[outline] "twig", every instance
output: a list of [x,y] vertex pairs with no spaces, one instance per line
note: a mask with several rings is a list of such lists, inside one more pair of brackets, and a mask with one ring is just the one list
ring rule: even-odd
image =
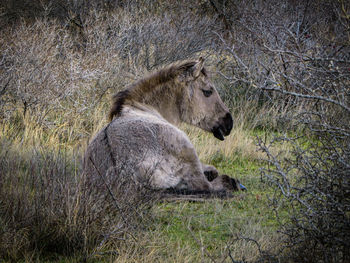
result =
[[288,91],[278,88],[274,88],[262,87],[263,90],[274,91],[281,93],[281,94],[290,95],[297,97],[309,99],[320,100],[332,103],[337,105],[341,107],[350,113],[350,108],[338,101],[328,98],[322,96],[312,95],[303,94],[294,92]]
[[92,164],[101,178],[103,179],[104,183],[106,186],[108,191],[114,202],[114,204],[120,213],[123,220],[126,225],[128,225],[127,221],[126,220],[123,215],[122,211],[118,204],[117,200],[114,195],[108,184],[106,180],[99,171],[95,165],[91,157],[89,158]]

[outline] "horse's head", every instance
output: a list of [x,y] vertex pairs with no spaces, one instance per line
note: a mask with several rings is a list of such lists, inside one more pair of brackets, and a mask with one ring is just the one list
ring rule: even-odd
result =
[[196,126],[202,129],[213,133],[215,137],[223,141],[225,136],[229,135],[233,125],[233,120],[228,108],[226,106],[221,99],[215,87],[211,82],[207,72],[204,67],[204,61],[201,57],[195,64],[187,68],[180,76],[179,80],[183,87],[183,99],[180,106],[181,114],[181,119],[185,122]]

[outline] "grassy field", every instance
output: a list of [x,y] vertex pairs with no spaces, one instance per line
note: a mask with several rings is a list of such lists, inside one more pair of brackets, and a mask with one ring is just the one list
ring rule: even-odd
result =
[[[350,213],[349,208],[350,118],[349,92],[350,74],[350,2],[343,0],[302,1],[288,0],[241,1],[91,0],[2,0],[0,4],[0,262],[266,262],[350,262]],[[238,179],[249,191],[236,193],[233,198],[226,200],[169,201],[159,200],[159,196],[130,182],[114,182],[112,195],[100,176],[96,188],[82,171],[83,156],[89,141],[106,123],[112,95],[145,75],[175,61],[204,57],[207,69],[220,95],[234,117],[234,127],[229,137],[222,142],[198,129],[184,125],[180,127],[189,135],[202,162],[216,166],[220,172]]]
[[[240,144],[231,143],[236,140],[233,135],[244,137],[253,144],[254,138],[246,132],[235,130],[232,137],[227,138],[229,142],[223,143],[217,142],[204,133],[198,133],[195,139],[197,148],[200,149],[199,153],[208,163],[216,166],[221,173],[228,174],[238,179],[248,188],[247,192],[238,192],[233,199],[225,200],[216,199],[199,202],[180,201],[176,202],[165,202],[155,205],[152,210],[154,217],[154,225],[145,232],[141,233],[139,239],[132,248],[128,247],[121,250],[121,255],[116,262],[228,262],[235,260],[245,260],[253,263],[260,255],[259,250],[272,252],[279,248],[280,237],[276,231],[278,226],[273,209],[269,205],[268,196],[272,190],[261,180],[259,169],[263,164],[258,158],[262,157],[259,153],[243,151]],[[135,253],[135,247],[139,247],[140,241],[144,244],[143,252]],[[253,146],[247,143],[247,149],[253,149]],[[214,148],[216,152],[214,153],[206,150]],[[247,142],[243,140],[242,144]]]
[[[188,126],[182,127],[189,135],[196,147],[202,161],[216,166],[221,173],[227,174],[238,179],[247,187],[248,191],[236,193],[233,199],[225,200],[216,199],[196,201],[155,201],[147,211],[134,223],[133,230],[127,229],[120,235],[111,234],[120,221],[109,219],[114,214],[103,206],[99,210],[91,203],[81,201],[86,197],[80,185],[83,180],[81,174],[81,157],[87,144],[88,136],[83,140],[79,140],[78,120],[70,129],[67,123],[58,126],[56,130],[36,126],[29,120],[16,127],[14,123],[2,126],[1,135],[1,152],[2,180],[1,195],[3,199],[1,208],[3,225],[0,230],[3,242],[1,249],[7,260],[19,260],[24,257],[26,262],[48,261],[59,262],[78,262],[83,259],[93,262],[230,262],[232,259],[252,262],[262,255],[258,250],[273,252],[279,247],[280,237],[276,231],[278,226],[274,211],[269,205],[268,196],[272,191],[260,176],[259,167],[263,166],[263,154],[257,151],[255,139],[257,135],[271,136],[262,131],[245,129],[241,119],[224,142],[217,141],[212,135]],[[95,123],[96,130],[103,126],[105,121]],[[87,213],[80,212],[83,206],[87,209]],[[55,243],[60,248],[54,249]],[[281,147],[280,151],[287,151]],[[98,214],[93,216],[89,213]]]
[[[152,236],[147,235],[155,246],[150,248],[150,253],[154,254],[154,260],[177,262],[191,262],[210,261],[214,260],[220,262],[226,260],[230,262],[229,254],[236,259],[245,259],[249,261],[256,259],[259,253],[254,243],[235,240],[241,237],[248,237],[253,238],[260,243],[262,249],[271,249],[278,241],[278,236],[274,231],[276,227],[276,221],[272,210],[268,208],[266,197],[266,189],[260,181],[256,166],[250,162],[232,163],[228,160],[218,162],[222,171],[226,173],[233,174],[245,182],[249,189],[248,193],[237,193],[236,197],[230,200],[213,200],[196,203],[187,202],[167,203],[160,204],[154,207],[156,225],[154,230],[150,232]],[[143,261],[143,258],[136,258],[135,262]],[[163,242],[156,241],[159,237]],[[172,251],[177,251],[176,255]]]

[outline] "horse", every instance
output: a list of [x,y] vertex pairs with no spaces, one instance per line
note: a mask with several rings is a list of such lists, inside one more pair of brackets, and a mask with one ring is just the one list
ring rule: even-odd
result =
[[109,113],[109,123],[89,142],[84,159],[84,172],[93,178],[108,174],[114,176],[130,176],[138,182],[147,184],[153,189],[169,189],[192,192],[230,192],[244,189],[239,181],[226,175],[220,175],[215,167],[201,163],[193,145],[188,137],[178,126],[182,122],[193,125],[213,134],[218,140],[224,140],[230,133],[233,127],[233,119],[228,108],[221,99],[209,76],[208,71],[204,66],[204,60],[201,56],[199,59],[185,60],[173,63],[135,82],[113,96],[113,103]]

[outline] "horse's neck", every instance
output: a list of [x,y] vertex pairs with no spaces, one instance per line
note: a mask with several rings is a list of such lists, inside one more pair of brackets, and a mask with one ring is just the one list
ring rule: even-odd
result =
[[129,107],[125,107],[128,109],[135,110],[139,112],[142,112],[148,114],[154,115],[156,117],[164,119],[164,117],[160,114],[158,110],[151,106],[143,103],[137,102],[133,102]]
[[155,113],[158,114],[169,122],[176,125],[181,122],[180,115],[179,105],[178,100],[175,95],[170,94],[171,90],[169,92],[170,87],[168,86],[163,89],[159,89],[154,92],[145,95],[138,101],[133,103],[133,106],[141,110],[147,111],[151,113]]
[[169,122],[175,125],[179,125],[181,121],[179,115],[174,112],[174,109],[167,108],[161,105],[152,105],[138,102],[134,102],[130,105],[133,109],[147,113],[159,118],[164,119]]

